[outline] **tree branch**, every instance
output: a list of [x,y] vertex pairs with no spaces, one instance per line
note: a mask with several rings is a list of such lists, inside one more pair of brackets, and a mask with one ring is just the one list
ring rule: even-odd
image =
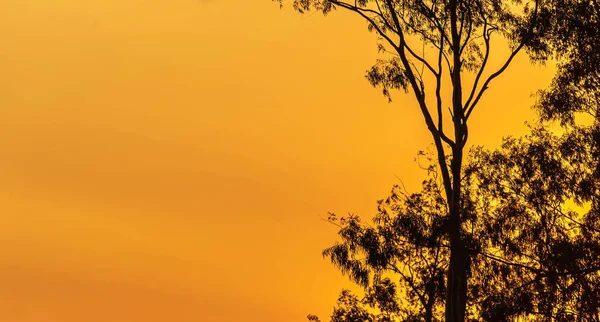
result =
[[479,101],[483,94],[488,88],[490,82],[504,72],[510,64],[514,58],[521,50],[532,35],[536,24],[539,7],[539,0],[536,0],[535,5],[532,21],[527,34],[517,47],[513,50],[509,57],[502,67],[494,73],[489,76],[483,85],[481,89],[477,95],[475,99],[469,107],[465,106],[466,113],[464,119],[467,120],[475,107]]
[[491,31],[488,30],[488,26],[487,19],[484,18],[483,37],[484,38],[485,50],[484,58],[482,62],[481,66],[476,76],[472,89],[468,98],[465,104],[465,111],[469,106],[474,96],[478,86],[481,77],[487,64],[489,58],[490,50],[490,41]]
[[[442,139],[445,142],[451,146],[454,146],[455,142],[445,135],[443,128],[443,120],[442,103],[443,105],[441,94],[442,68],[442,61],[443,51],[439,49],[438,60],[438,74],[436,74],[436,88],[435,92],[436,96],[436,100],[438,119],[438,130]],[[440,36],[440,48],[444,48],[444,38]]]
[[432,134],[438,155],[438,159],[442,173],[445,190],[448,198],[450,197],[452,190],[452,186],[450,183],[450,177],[449,170],[445,162],[445,151],[442,142],[441,136],[434,123],[423,96],[419,90],[414,75],[411,70],[409,62],[404,51],[406,43],[399,20],[397,13],[393,9],[393,5],[391,0],[385,0],[390,11],[394,22],[399,32],[398,36],[400,37],[400,45],[396,48],[403,64],[407,70],[408,76],[410,82],[422,113],[429,130]]

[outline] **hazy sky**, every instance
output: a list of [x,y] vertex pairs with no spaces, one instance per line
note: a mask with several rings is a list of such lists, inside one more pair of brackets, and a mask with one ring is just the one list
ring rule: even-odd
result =
[[[364,72],[377,58],[375,39],[360,19],[339,11],[325,18],[319,14],[302,16],[267,0],[238,1],[228,0],[0,0],[0,311],[4,322],[255,322],[304,321],[307,313],[328,314],[346,280],[319,253],[336,240],[335,228],[319,219],[329,211],[373,215],[376,204],[400,178],[414,191],[424,176],[413,160],[418,150],[426,148],[431,141],[412,97],[398,92],[391,104],[365,81]],[[498,82],[494,83],[471,120],[470,139],[473,144],[497,145],[504,135],[525,133],[524,121],[533,119],[531,93],[547,85],[552,70],[530,66],[522,55]],[[505,52],[492,58],[496,64]]]

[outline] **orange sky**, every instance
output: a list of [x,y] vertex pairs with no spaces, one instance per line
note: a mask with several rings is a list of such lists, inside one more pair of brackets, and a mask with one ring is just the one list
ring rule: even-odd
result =
[[[319,253],[336,240],[334,227],[318,219],[328,211],[373,214],[376,200],[385,196],[399,175],[412,190],[424,176],[412,160],[430,141],[412,97],[398,93],[392,105],[364,80],[364,72],[377,57],[375,41],[361,20],[338,11],[325,19],[319,14],[304,17],[267,0],[240,1],[226,0],[5,0],[0,2],[0,299],[1,320],[13,322],[238,322],[305,321],[306,313],[328,314],[345,280]],[[495,82],[471,120],[471,143],[497,145],[503,135],[525,133],[524,120],[532,120],[530,93],[547,85],[551,70],[531,67],[522,55],[499,82]]]

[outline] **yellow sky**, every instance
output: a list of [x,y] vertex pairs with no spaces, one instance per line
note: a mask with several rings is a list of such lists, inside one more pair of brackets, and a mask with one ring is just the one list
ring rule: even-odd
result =
[[[427,148],[430,140],[412,97],[398,93],[392,105],[364,80],[364,72],[377,57],[375,40],[359,19],[339,11],[324,19],[321,15],[299,16],[288,6],[282,10],[269,0],[238,1],[228,0],[5,0],[0,2],[0,286],[0,320],[14,322],[127,322],[246,321],[251,322],[304,321],[306,313],[328,314],[345,280],[319,253],[336,239],[334,227],[318,219],[327,212],[370,214],[400,176],[410,189],[416,189],[423,175],[412,160],[419,149]],[[522,56],[500,81],[495,82],[471,121],[471,143],[496,145],[504,135],[525,133],[524,120],[532,120],[530,93],[547,85],[551,70],[531,67]]]

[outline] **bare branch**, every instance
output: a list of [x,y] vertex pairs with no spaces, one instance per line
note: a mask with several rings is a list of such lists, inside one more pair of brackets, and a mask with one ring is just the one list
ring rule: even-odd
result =
[[415,77],[410,68],[409,62],[404,51],[406,43],[403,32],[402,31],[397,13],[393,9],[393,5],[391,0],[385,0],[387,5],[390,10],[393,20],[399,32],[398,35],[400,38],[400,45],[396,48],[403,64],[407,70],[408,77],[423,115],[428,128],[432,134],[436,148],[441,169],[446,193],[449,201],[452,191],[452,187],[450,183],[450,176],[448,167],[445,162],[445,151],[442,142],[441,136],[435,125],[428,109],[423,95],[418,88]]
[[475,99],[469,107],[465,106],[466,113],[464,118],[465,122],[466,122],[485,91],[487,90],[489,85],[492,80],[502,74],[507,68],[510,64],[514,58],[520,51],[524,46],[528,38],[532,36],[535,23],[537,19],[537,15],[539,7],[539,0],[536,0],[535,5],[532,22],[530,25],[527,35],[524,36],[524,38],[516,48],[512,52],[502,67],[488,77],[477,95]]
[[488,61],[490,52],[490,37],[493,30],[488,30],[488,23],[484,16],[484,23],[483,32],[482,37],[483,35],[485,46],[485,52],[483,61],[477,74],[474,82],[473,87],[467,100],[464,107],[465,111],[466,111],[475,94],[481,77],[484,71]]
[[405,46],[408,52],[416,59],[420,62],[424,64],[432,74],[437,76],[437,72],[436,71],[430,64],[427,60],[425,60],[424,56],[422,57],[417,54],[406,44]]

